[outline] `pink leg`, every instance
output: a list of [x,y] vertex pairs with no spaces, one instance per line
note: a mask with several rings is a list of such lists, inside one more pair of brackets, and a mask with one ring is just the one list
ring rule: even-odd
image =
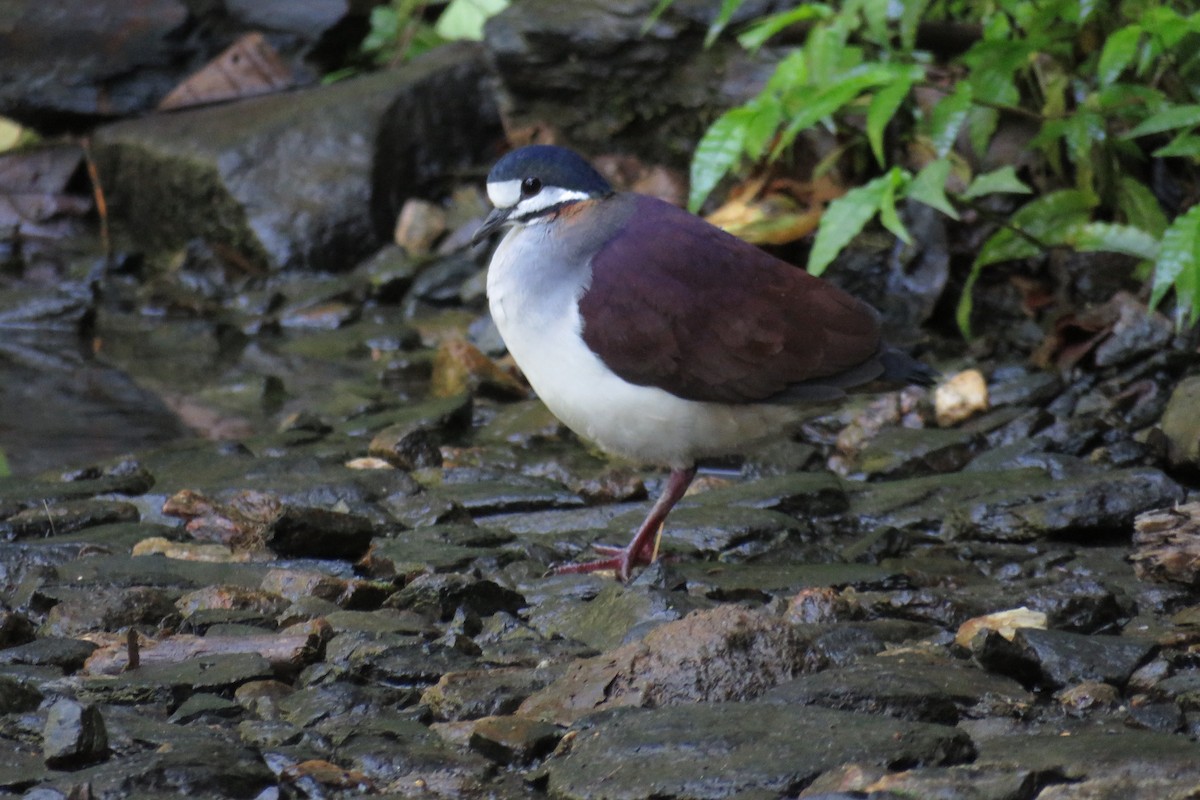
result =
[[686,491],[696,474],[696,466],[683,469],[676,469],[671,472],[666,486],[628,546],[624,548],[598,545],[594,549],[609,558],[588,562],[564,564],[554,567],[552,571],[557,574],[587,573],[604,570],[615,570],[620,581],[628,581],[632,567],[650,564],[653,559],[655,538],[669,513]]

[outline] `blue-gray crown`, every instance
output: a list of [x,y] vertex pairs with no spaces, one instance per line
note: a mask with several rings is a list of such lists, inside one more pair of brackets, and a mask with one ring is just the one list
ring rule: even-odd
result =
[[584,192],[593,196],[601,196],[613,193],[612,187],[582,156],[565,148],[549,145],[530,145],[508,153],[495,164],[488,176],[488,183],[537,178],[543,185]]

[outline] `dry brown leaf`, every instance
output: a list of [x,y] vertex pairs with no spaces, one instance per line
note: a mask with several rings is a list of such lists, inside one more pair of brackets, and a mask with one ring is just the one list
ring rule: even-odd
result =
[[163,98],[158,107],[163,110],[176,109],[275,92],[291,87],[294,83],[294,76],[290,67],[260,33],[252,32],[244,35],[199,71],[190,76]]

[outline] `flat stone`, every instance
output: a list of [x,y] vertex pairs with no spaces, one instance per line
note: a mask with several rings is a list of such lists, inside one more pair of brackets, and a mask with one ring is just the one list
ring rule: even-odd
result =
[[1055,475],[1038,468],[968,472],[847,486],[851,502],[847,520],[855,526],[889,526],[899,529],[919,529],[937,532],[943,537],[992,541],[1028,542],[1052,535],[1082,536],[1129,529],[1139,512],[1171,505],[1184,499],[1183,489],[1161,471],[1148,468],[1091,470],[1071,475]]
[[678,504],[677,510],[696,505],[704,506],[745,507],[776,511],[798,517],[823,516],[847,510],[848,502],[842,480],[838,476],[827,472],[793,472],[787,474],[749,480],[729,486],[712,489],[687,497]]
[[0,650],[0,664],[24,664],[42,666],[55,666],[67,673],[72,673],[81,668],[89,656],[97,649],[97,645],[86,640],[61,637],[44,637],[28,643]]
[[421,702],[428,706],[436,718],[443,720],[469,720],[513,713],[527,697],[559,677],[563,671],[562,666],[527,667],[515,666],[450,672],[441,676],[437,683],[422,694]]
[[201,655],[180,663],[148,664],[116,676],[99,676],[87,678],[82,682],[79,692],[80,698],[118,704],[135,704],[145,702],[177,702],[196,692],[211,691],[216,692],[231,691],[246,681],[270,677],[274,674],[267,660],[256,653],[239,653],[227,655]]
[[486,579],[476,579],[457,573],[420,575],[387,599],[386,604],[389,608],[408,609],[419,614],[444,621],[450,619],[458,609],[464,608],[480,616],[487,616],[502,611],[516,614],[527,605],[525,598],[517,592]]
[[36,709],[40,704],[43,698],[42,694],[31,682],[27,682],[11,676],[0,675],[0,714],[24,713]]
[[1123,775],[1138,778],[1190,773],[1193,781],[1200,779],[1200,746],[1186,738],[1176,735],[1116,728],[1112,730],[1072,732],[1068,735],[1048,734],[986,737],[975,737],[978,751],[975,767],[1005,766],[1058,775],[1065,781],[1078,781],[1103,775]]
[[746,702],[740,703],[703,703],[653,709],[619,709],[582,719],[578,734],[567,754],[547,761],[550,795],[563,798],[604,798],[608,800],[645,800],[649,798],[694,798],[704,800],[735,797],[751,791],[791,793],[825,771],[844,763],[934,765],[961,763],[970,759],[975,751],[967,734],[953,728],[818,708]]
[[647,707],[701,702],[751,699],[803,670],[809,642],[802,632],[779,617],[726,604],[705,611],[697,611],[680,620],[659,625],[641,639],[601,655],[571,663],[562,677],[527,699],[517,713],[565,724],[597,710],[625,706]]
[[1147,659],[1157,647],[1152,640],[1117,636],[1087,635],[1065,631],[1022,628],[1016,631],[1009,648],[1000,641],[994,642],[996,649],[980,656],[987,667],[1021,677],[1035,675],[1038,683],[1047,688],[1055,689],[1088,681],[1098,681],[1124,687],[1136,668]]
[[647,630],[657,624],[679,619],[691,611],[710,605],[685,593],[633,589],[618,585],[608,585],[601,589],[594,599],[582,604],[578,598],[564,595],[548,597],[532,606],[528,616],[529,625],[546,636],[560,636],[584,643],[601,651],[620,646],[635,629]]
[[223,245],[272,270],[301,267],[338,271],[378,246],[394,224],[396,204],[385,229],[373,224],[371,207],[389,196],[401,200],[417,188],[412,180],[377,184],[375,147],[388,109],[402,97],[421,110],[426,127],[413,125],[416,114],[408,117],[409,128],[391,130],[393,157],[405,163],[387,167],[393,177],[425,175],[436,165],[407,163],[436,153],[440,167],[464,166],[481,143],[451,154],[433,133],[444,119],[475,120],[462,126],[475,138],[494,106],[477,91],[486,68],[479,48],[465,46],[439,49],[417,63],[326,85],[170,114],[141,117],[104,126],[95,132],[94,151],[108,199],[110,213],[136,227],[143,245],[170,250],[198,237]]
[[229,718],[239,716],[243,710],[242,706],[237,702],[209,693],[197,693],[189,697],[177,707],[168,720],[173,723],[184,724],[208,718]]
[[851,467],[853,471],[862,473],[870,478],[899,478],[942,473],[956,472],[966,465],[981,448],[983,440],[977,433],[963,429],[913,429],[890,426],[871,439],[857,454]]
[[868,657],[846,667],[836,667],[797,677],[770,690],[762,696],[761,701],[800,705],[812,705],[864,713],[882,713],[904,719],[953,725],[963,716],[1017,715],[1035,704],[1035,698],[1014,680],[989,674],[964,662],[905,655]]
[[508,716],[492,716],[477,720],[472,728],[469,743],[471,748],[498,763],[507,765],[527,763],[550,752],[565,732],[556,725],[528,718]]

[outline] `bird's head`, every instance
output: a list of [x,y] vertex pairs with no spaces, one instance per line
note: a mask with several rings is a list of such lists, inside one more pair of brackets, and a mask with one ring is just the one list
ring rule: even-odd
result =
[[573,151],[550,145],[533,145],[518,149],[506,155],[495,164],[487,179],[487,194],[495,207],[472,237],[472,244],[477,243],[504,226],[535,224],[574,202],[608,196],[613,192],[612,187],[586,160]]

